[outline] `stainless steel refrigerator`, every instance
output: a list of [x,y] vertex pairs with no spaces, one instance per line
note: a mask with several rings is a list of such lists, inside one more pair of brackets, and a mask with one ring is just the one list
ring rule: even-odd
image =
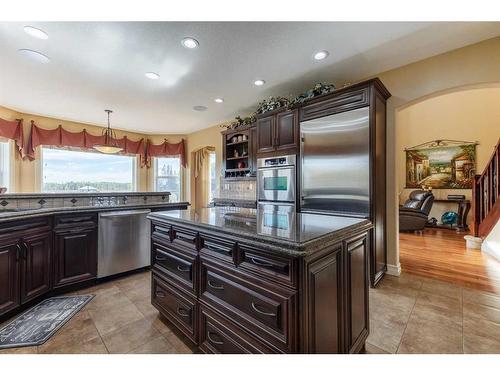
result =
[[300,212],[326,213],[359,217],[370,218],[370,160],[369,153],[370,141],[369,118],[369,107],[357,109],[301,122],[300,127],[301,147],[300,200]]

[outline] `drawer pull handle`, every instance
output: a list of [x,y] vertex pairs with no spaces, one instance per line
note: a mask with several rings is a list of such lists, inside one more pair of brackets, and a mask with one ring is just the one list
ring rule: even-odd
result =
[[209,250],[211,250],[217,252],[222,252],[230,254],[231,252],[231,250],[218,246],[205,244],[204,247]]
[[251,305],[254,310],[259,313],[266,316],[271,316],[275,317],[276,315],[276,313],[271,313],[260,310],[254,302],[252,302]]
[[[225,342],[221,341],[218,335],[209,331],[208,330],[207,335],[208,340],[214,344],[219,345],[223,345],[224,343]],[[213,336],[215,336],[219,338],[219,340],[213,338]]]
[[185,317],[189,317],[190,316],[189,311],[189,310],[179,307],[177,309],[177,313],[181,316]]
[[273,267],[274,265],[274,264],[263,261],[261,261],[255,258],[250,257],[251,261],[256,265],[266,267]]
[[162,291],[158,291],[155,293],[156,297],[160,298],[164,298],[165,297],[165,293],[161,292]]
[[161,257],[163,256],[156,255],[155,258],[157,261],[165,261],[168,259],[165,257]]
[[177,268],[178,271],[183,272],[188,272],[190,271],[190,267],[188,266],[183,268],[183,267],[178,265]]
[[224,289],[223,285],[218,285],[214,284],[211,280],[208,280],[208,284],[211,288],[220,290],[224,290]]

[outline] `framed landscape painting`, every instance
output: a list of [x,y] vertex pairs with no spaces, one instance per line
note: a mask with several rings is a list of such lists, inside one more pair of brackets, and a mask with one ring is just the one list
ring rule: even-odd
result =
[[477,143],[442,140],[436,140],[419,145],[411,148],[405,149],[406,155],[406,188],[413,188],[430,187],[434,189],[471,189],[475,172],[475,156]]

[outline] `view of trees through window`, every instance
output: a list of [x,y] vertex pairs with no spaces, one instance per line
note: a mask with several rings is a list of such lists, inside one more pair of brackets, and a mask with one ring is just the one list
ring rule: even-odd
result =
[[155,175],[155,190],[160,192],[165,191],[171,192],[170,201],[179,201],[180,199],[181,188],[180,167],[180,158],[177,156],[172,156],[170,157],[158,157],[154,159]]
[[42,148],[42,191],[55,193],[60,192],[126,192],[135,191],[135,180],[136,156],[118,155],[111,155],[94,152],[88,152],[47,148]]

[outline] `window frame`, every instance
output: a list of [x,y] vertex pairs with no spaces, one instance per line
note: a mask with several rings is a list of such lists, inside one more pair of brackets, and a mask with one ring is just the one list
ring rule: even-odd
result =
[[[51,146],[41,146],[38,151],[37,149],[38,155],[36,158],[39,164],[36,169],[38,173],[36,177],[36,183],[40,192],[50,194],[53,192],[44,191],[44,184],[43,177],[44,173],[43,168],[44,168],[43,151],[45,149],[52,149],[65,151],[72,152],[84,152],[89,153],[100,154],[100,152],[87,149],[83,149],[76,147],[65,146],[61,147]],[[115,155],[121,156],[125,156],[130,157],[134,159],[132,166],[132,189],[129,191],[116,191],[116,193],[120,193],[137,192],[139,185],[139,175],[138,171],[140,167],[138,155],[134,154],[125,154],[119,153]],[[84,194],[92,194],[92,192],[77,192]],[[113,154],[101,154],[105,155],[113,156]]]
[[11,139],[0,138],[0,143],[5,144],[5,148],[6,162],[2,161],[6,167],[6,178],[7,182],[4,187],[8,188],[7,193],[13,193],[14,179],[14,143]]
[[184,199],[184,172],[185,174],[184,168],[181,163],[180,155],[168,155],[164,156],[156,156],[152,158],[153,179],[152,184],[153,185],[151,190],[154,192],[159,192],[158,187],[157,189],[158,183],[157,185],[158,178],[164,178],[158,176],[158,159],[165,158],[174,158],[178,159],[179,163],[179,195],[178,200],[181,201]]
[[[209,151],[208,170],[208,203],[211,203],[215,197],[217,190],[217,155],[215,151]],[[214,170],[214,174],[215,186],[213,192],[212,189],[212,179],[211,172],[212,174],[211,160],[210,160],[213,155],[214,160],[214,164],[213,166]]]

